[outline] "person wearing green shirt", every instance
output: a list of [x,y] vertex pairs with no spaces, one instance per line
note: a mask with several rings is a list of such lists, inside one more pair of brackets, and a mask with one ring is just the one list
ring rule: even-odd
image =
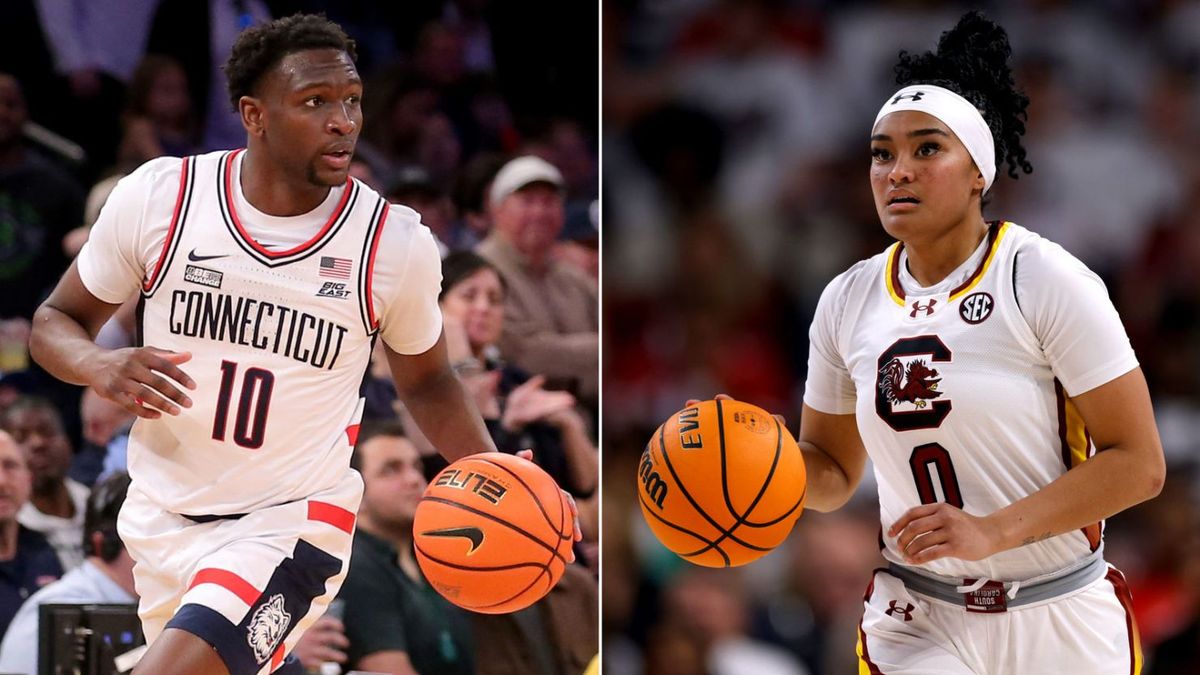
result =
[[412,526],[415,510],[427,484],[420,455],[397,422],[363,426],[350,464],[363,475],[364,489],[349,571],[339,597],[345,601],[344,628],[350,644],[347,654],[349,665],[364,671],[408,674],[471,675],[475,670],[471,626],[467,613],[446,601],[423,579],[412,548]]

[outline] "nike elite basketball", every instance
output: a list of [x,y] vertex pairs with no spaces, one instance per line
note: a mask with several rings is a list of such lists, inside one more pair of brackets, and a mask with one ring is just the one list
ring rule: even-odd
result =
[[463,458],[443,470],[428,486],[414,517],[414,542],[417,560],[427,581],[444,597],[460,607],[481,613],[500,614],[521,610],[540,599],[562,578],[573,541],[573,517],[566,499],[553,479],[532,462],[503,453],[485,453]]
[[746,564],[768,553],[785,539],[803,510],[807,475],[801,453],[791,434],[771,414],[750,404],[731,400],[709,400],[676,412],[657,430],[644,451],[638,469],[638,491],[642,512],[652,531],[667,548],[695,564],[712,567],[728,567]]

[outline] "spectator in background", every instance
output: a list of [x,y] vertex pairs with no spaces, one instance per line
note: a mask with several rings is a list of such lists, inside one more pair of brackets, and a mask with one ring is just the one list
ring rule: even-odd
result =
[[239,148],[246,144],[246,136],[239,115],[232,107],[226,94],[227,86],[225,75],[221,67],[240,32],[246,28],[269,21],[273,16],[268,4],[262,0],[161,0],[152,21],[146,52],[173,57],[184,69],[196,118],[201,121],[201,148],[206,151]]
[[17,517],[21,525],[44,535],[56,552],[64,570],[73,570],[83,562],[82,544],[84,517],[89,490],[86,486],[67,477],[72,458],[72,450],[57,410],[45,399],[29,396],[18,400],[0,418],[0,428],[9,433],[23,451],[32,479],[32,492],[28,502],[23,505]]
[[455,250],[464,249],[472,249],[488,235],[491,229],[491,220],[487,206],[487,198],[493,179],[506,162],[503,156],[492,153],[475,155],[466,162],[458,174],[451,189],[451,196],[457,215],[455,230],[457,235],[458,245],[451,245]]
[[0,285],[5,290],[0,296],[0,317],[30,317],[67,265],[61,244],[64,235],[82,221],[82,193],[75,181],[62,170],[26,149],[22,139],[22,130],[29,117],[20,84],[11,76],[0,72]]
[[169,57],[158,55],[149,55],[142,60],[134,74],[129,90],[123,121],[124,133],[118,152],[118,166],[130,171],[149,160],[165,155],[181,157],[197,153],[196,126],[185,72],[177,61]]
[[796,659],[781,648],[753,639],[748,635],[749,621],[749,604],[737,574],[697,567],[687,567],[666,590],[667,623],[681,628],[683,633],[698,638],[706,653],[706,671],[714,675],[754,675],[764,673],[775,675],[806,675],[809,671]]
[[64,123],[62,131],[86,149],[92,170],[111,164],[121,131],[118,118],[126,88],[144,51],[151,19],[159,0],[108,0],[102,3],[89,0],[36,0],[38,17],[49,49],[53,55],[55,71],[64,78],[69,97],[59,105],[71,111],[60,120]]
[[444,191],[438,187],[427,170],[417,165],[409,165],[401,168],[397,173],[387,194],[388,200],[393,203],[403,204],[417,211],[421,217],[421,222],[431,230],[438,241],[443,257],[450,251],[460,248],[453,218],[453,207]]
[[27,462],[21,449],[8,433],[0,430],[0,633],[5,633],[23,601],[40,588],[62,577],[63,570],[54,550],[42,535],[20,524],[17,519],[17,514],[27,501],[31,491],[31,477]]
[[479,665],[475,675],[575,675],[584,671],[598,650],[598,594],[596,581],[590,572],[579,564],[568,564],[560,580],[545,597],[528,608],[509,614],[492,615],[473,613],[471,617],[476,636],[474,657]]
[[508,287],[504,333],[499,347],[507,358],[526,371],[545,375],[552,383],[572,386],[584,404],[594,409],[598,402],[598,294],[596,284],[581,272],[555,261],[550,254],[564,225],[563,178],[555,167],[537,157],[525,156],[510,161],[498,172],[490,188],[489,203],[493,220],[493,231],[475,250],[499,270]]
[[475,672],[475,656],[467,613],[444,600],[425,582],[413,552],[412,526],[416,508],[427,485],[420,456],[397,422],[362,426],[350,464],[362,474],[364,489],[349,571],[339,597],[345,601],[345,627],[350,665],[360,670],[394,673],[437,673],[441,675],[469,675]]
[[68,477],[84,485],[92,486],[99,478],[126,470],[128,435],[135,417],[122,407],[99,396],[92,388],[86,388],[81,401],[82,444],[71,465]]
[[576,267],[595,282],[599,282],[600,261],[599,256],[600,237],[598,226],[600,205],[597,200],[586,204],[581,204],[567,209],[566,222],[559,240],[554,247],[553,255],[559,262]]
[[83,564],[56,581],[45,586],[26,601],[13,619],[0,644],[0,672],[34,675],[40,672],[38,660],[39,608],[46,604],[69,603],[95,603],[136,604],[137,598],[132,571],[134,563],[117,533],[117,517],[131,483],[127,474],[118,472],[99,483],[87,503],[82,544],[89,554]]
[[463,383],[474,395],[475,401],[499,450],[513,454],[527,448],[533,450],[535,460],[560,486],[579,498],[586,499],[594,493],[599,470],[597,450],[589,438],[586,422],[576,410],[574,397],[567,392],[543,390],[545,378],[539,375],[532,376],[504,363],[496,346],[505,324],[506,287],[497,270],[476,253],[461,251],[452,254],[443,260],[443,283],[439,303],[443,313],[450,360]]

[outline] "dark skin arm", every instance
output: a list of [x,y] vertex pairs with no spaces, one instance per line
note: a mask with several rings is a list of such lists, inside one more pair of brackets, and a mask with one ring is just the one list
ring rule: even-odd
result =
[[420,354],[410,355],[399,354],[385,344],[384,349],[399,396],[423,433],[448,461],[453,462],[466,456],[483,452],[495,452],[496,448],[479,412],[450,365],[443,334],[431,348]]
[[163,413],[178,414],[181,407],[191,407],[191,401],[177,383],[188,389],[195,389],[195,382],[178,367],[192,357],[189,353],[174,352],[151,346],[110,350],[94,344],[95,335],[121,305],[105,303],[90,293],[84,285],[73,262],[49,297],[34,314],[30,345],[31,357],[51,374],[65,382],[92,387],[101,397],[116,403],[137,416],[153,420]]
[[[432,347],[421,354],[411,355],[399,354],[384,344],[384,349],[399,397],[421,430],[433,445],[448,461],[453,462],[472,454],[497,451],[481,415],[450,365],[443,333]],[[565,492],[574,516],[574,537],[577,542],[582,538],[575,500]],[[532,461],[532,451],[524,450],[517,455]]]

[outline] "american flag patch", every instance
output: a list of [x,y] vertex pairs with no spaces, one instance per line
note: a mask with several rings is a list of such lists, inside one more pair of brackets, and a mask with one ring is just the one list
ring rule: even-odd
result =
[[319,265],[319,276],[324,277],[342,279],[349,279],[353,262],[349,259],[336,257],[322,256]]

